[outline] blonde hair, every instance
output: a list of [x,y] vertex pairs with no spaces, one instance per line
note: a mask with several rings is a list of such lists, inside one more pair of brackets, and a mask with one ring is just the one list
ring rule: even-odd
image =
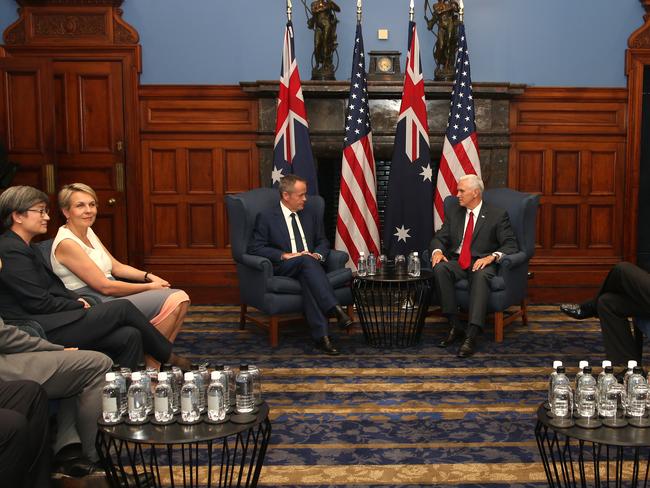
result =
[[71,195],[75,192],[83,192],[88,194],[92,196],[96,203],[97,201],[97,196],[94,190],[89,186],[85,184],[81,183],[74,183],[63,186],[58,195],[58,203],[60,208],[68,210],[70,207],[70,203]]

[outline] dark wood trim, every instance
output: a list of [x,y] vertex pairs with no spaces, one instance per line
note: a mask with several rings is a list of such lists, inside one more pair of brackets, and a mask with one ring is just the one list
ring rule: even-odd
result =
[[[534,277],[529,283],[529,296],[532,302],[562,301],[586,298],[595,292],[609,269],[618,262],[628,258],[629,240],[636,240],[636,228],[628,211],[629,189],[636,177],[629,170],[629,164],[626,160],[627,106],[627,93],[626,89],[606,88],[531,87],[512,100],[510,112],[511,147],[509,161],[509,187],[540,193],[541,197],[536,255],[531,262],[530,269]],[[599,212],[610,217],[605,221],[594,221],[593,212]],[[558,222],[556,212],[568,216],[566,223]],[[573,180],[567,176],[573,169],[575,173]],[[593,191],[592,185],[604,186]]]

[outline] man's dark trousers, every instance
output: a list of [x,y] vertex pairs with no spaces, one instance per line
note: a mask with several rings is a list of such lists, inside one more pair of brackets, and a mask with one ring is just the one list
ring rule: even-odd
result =
[[327,313],[338,304],[332,288],[322,264],[311,256],[304,255],[282,261],[274,270],[275,274],[295,278],[302,284],[303,309],[313,338],[318,339],[328,334],[328,326]]
[[50,456],[48,402],[46,393],[38,383],[31,381],[11,381],[9,382],[0,382],[0,485],[10,487],[46,487],[50,485]]
[[642,316],[646,317],[650,316],[650,274],[642,269],[628,262],[623,262],[616,265],[609,273],[602,286],[596,299],[596,306],[597,314],[600,320],[604,344],[607,356],[614,364],[623,365],[630,359],[635,359],[640,364],[642,357],[643,335],[636,327],[633,334],[628,321],[628,317]]
[[441,306],[443,314],[447,316],[458,314],[458,306],[456,298],[455,286],[456,282],[462,279],[468,279],[470,293],[469,300],[470,308],[468,312],[468,324],[473,324],[480,327],[484,326],[490,290],[490,281],[496,274],[496,265],[491,264],[480,270],[472,272],[473,260],[468,269],[463,270],[456,259],[450,259],[446,262],[442,261],[433,267],[435,287]]

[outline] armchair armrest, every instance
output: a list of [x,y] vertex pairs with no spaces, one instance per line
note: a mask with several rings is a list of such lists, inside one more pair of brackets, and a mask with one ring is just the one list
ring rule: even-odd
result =
[[262,272],[264,272],[265,278],[269,278],[273,276],[273,267],[269,259],[267,258],[244,253],[241,257],[241,264]]
[[326,260],[326,270],[331,271],[344,268],[349,258],[349,256],[345,251],[331,249]]
[[507,269],[511,269],[520,265],[528,261],[528,258],[524,252],[520,251],[513,254],[504,255],[499,263],[502,268]]

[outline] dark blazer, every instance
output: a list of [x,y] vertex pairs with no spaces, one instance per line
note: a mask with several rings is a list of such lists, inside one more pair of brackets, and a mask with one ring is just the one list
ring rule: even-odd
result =
[[75,293],[66,289],[61,281],[45,264],[42,253],[32,245],[28,245],[13,231],[9,230],[0,236],[0,258],[2,262],[0,273],[0,315],[5,319],[25,319],[38,321],[46,332],[78,320],[86,314],[82,304]]
[[[518,244],[506,211],[483,202],[479,216],[476,220],[474,228],[471,246],[471,253],[472,259],[482,258],[494,252],[500,252],[504,254],[512,254],[518,251]],[[451,211],[446,213],[442,227],[436,232],[431,242],[429,252],[439,248],[448,259],[458,257],[454,254],[463,240],[465,218],[467,209],[457,204]]]
[[[253,235],[248,247],[248,253],[268,258],[274,264],[279,264],[283,253],[291,252],[291,239],[279,202],[276,206],[258,214],[253,232]],[[329,242],[325,236],[322,218],[306,203],[304,210],[297,212],[307,244],[309,252],[320,254],[325,261],[330,251]]]

